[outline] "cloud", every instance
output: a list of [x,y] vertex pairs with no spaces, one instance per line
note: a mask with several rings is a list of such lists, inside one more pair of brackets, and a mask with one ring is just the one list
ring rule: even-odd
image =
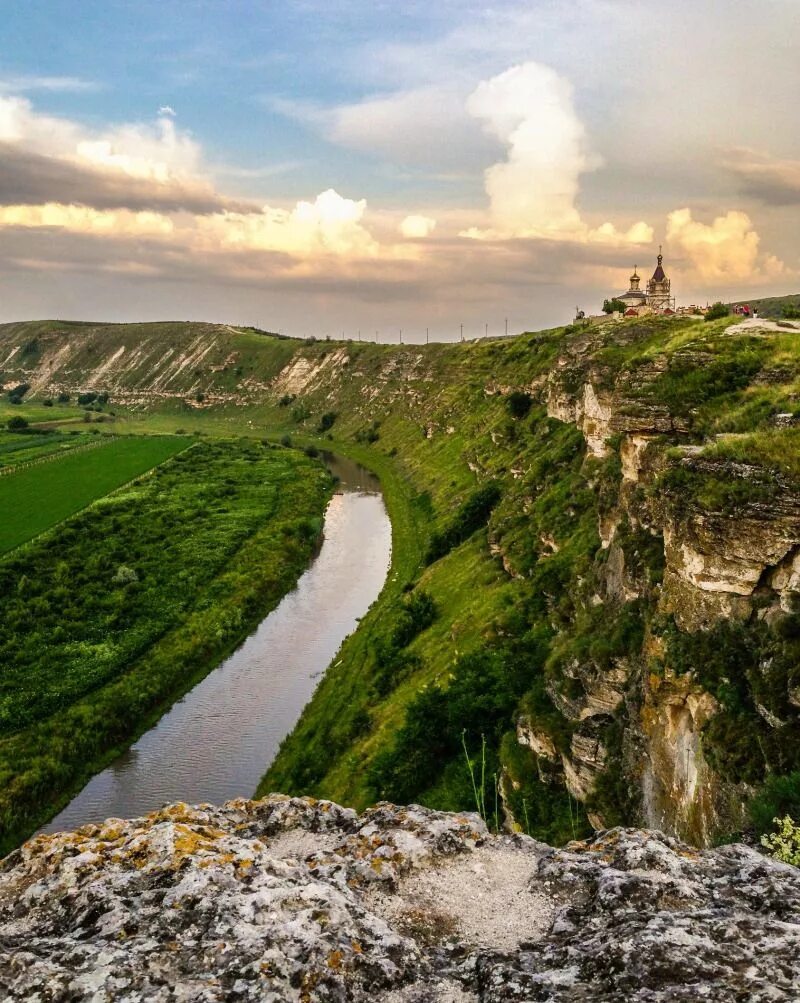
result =
[[507,146],[507,159],[490,166],[485,173],[485,187],[490,203],[491,228],[486,232],[475,228],[467,232],[469,236],[495,238],[505,236],[531,237],[609,243],[638,243],[652,241],[652,230],[642,221],[621,234],[611,222],[592,230],[583,220],[577,206],[580,176],[599,167],[601,161],[589,151],[585,129],[574,108],[571,84],[551,68],[535,62],[526,62],[482,82],[469,97],[466,107],[470,114],[484,123],[484,128]]
[[7,206],[0,208],[0,228],[55,228],[77,233],[100,235],[114,235],[149,236],[171,234],[174,225],[168,217],[156,213],[146,212],[133,213],[127,210],[113,211],[100,211],[89,207],[50,203],[37,206]]
[[687,258],[696,277],[709,282],[747,281],[778,277],[786,272],[786,266],[775,257],[759,255],[760,238],[746,212],[732,211],[715,218],[709,225],[695,220],[690,209],[684,208],[670,212],[667,221],[667,242]]
[[323,121],[323,129],[328,139],[339,145],[388,159],[392,163],[434,171],[462,174],[474,169],[497,152],[497,144],[479,130],[466,112],[465,105],[468,88],[462,84],[445,83],[437,85],[405,90],[332,109]]
[[163,115],[153,123],[124,124],[93,132],[68,119],[41,114],[25,97],[0,97],[0,205],[30,205],[50,202],[91,206],[98,209],[125,208],[135,211],[184,211],[207,214],[227,209],[246,211],[255,204],[219,195],[203,172],[201,148],[189,134],[179,131],[169,115]]
[[99,85],[95,82],[72,76],[22,75],[0,77],[0,93],[7,93],[18,94],[37,91],[57,93],[75,93],[99,90]]
[[178,130],[174,121],[168,115],[162,115],[153,123],[129,123],[92,131],[71,120],[39,113],[25,97],[0,97],[0,142],[44,156],[54,156],[99,169],[118,171],[131,177],[163,183],[176,178],[196,177],[201,174],[201,147],[189,133]]
[[744,148],[729,150],[723,162],[723,167],[740,182],[743,193],[771,205],[778,206],[800,205],[800,160],[782,159],[773,158],[768,155]]
[[400,224],[399,230],[402,236],[408,239],[416,239],[425,238],[431,235],[436,226],[436,219],[422,215],[409,215],[404,218]]
[[243,200],[232,200],[218,194],[211,184],[201,179],[173,178],[154,183],[149,179],[138,178],[118,169],[103,169],[77,160],[31,152],[15,144],[0,143],[0,205],[35,205],[50,202],[90,206],[100,209],[126,208],[133,211],[154,210],[165,212],[182,211],[204,214],[230,209],[244,211],[254,205]]
[[359,258],[375,257],[379,251],[379,245],[362,223],[367,201],[343,198],[332,188],[316,196],[315,202],[299,201],[292,211],[266,206],[258,213],[224,213],[197,220],[198,231],[212,246],[240,250],[278,251],[301,258],[317,255],[349,256]]
[[169,105],[161,105],[158,110],[158,116],[169,116],[174,118],[177,115],[173,107]]

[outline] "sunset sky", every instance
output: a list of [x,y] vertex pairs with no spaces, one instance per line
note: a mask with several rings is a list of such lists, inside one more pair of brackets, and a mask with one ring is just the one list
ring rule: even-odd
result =
[[649,275],[660,243],[679,303],[800,291],[800,170],[798,0],[721,0],[514,2],[339,0],[296,2],[221,0],[28,0],[3,4],[0,37],[0,320],[48,317],[87,319],[203,319],[249,324],[289,333],[398,339],[449,338],[502,332],[541,328],[570,320],[576,305],[595,313],[606,295],[624,290],[633,264]]

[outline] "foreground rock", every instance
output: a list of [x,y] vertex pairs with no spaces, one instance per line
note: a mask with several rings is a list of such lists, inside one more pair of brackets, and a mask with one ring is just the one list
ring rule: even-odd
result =
[[384,1000],[390,1003],[493,1001],[787,1001],[800,999],[800,872],[740,845],[698,852],[656,832],[613,829],[559,851],[521,836],[491,837],[478,818],[382,804],[360,815],[331,803],[272,796],[261,801],[234,800],[221,808],[177,804],[135,821],[111,820],[70,833],[37,837],[5,859],[0,872],[0,998],[34,1003],[65,1001],[339,1001]]

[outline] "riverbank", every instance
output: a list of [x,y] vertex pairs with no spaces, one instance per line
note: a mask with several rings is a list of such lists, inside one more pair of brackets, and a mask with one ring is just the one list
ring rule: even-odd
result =
[[392,541],[391,564],[385,583],[379,595],[360,622],[356,631],[348,636],[323,677],[293,730],[282,743],[275,761],[266,772],[257,789],[257,796],[262,796],[270,790],[282,789],[281,784],[298,785],[297,778],[291,776],[297,763],[310,757],[322,762],[331,750],[352,739],[363,719],[364,698],[376,642],[401,605],[403,596],[420,572],[430,533],[429,509],[425,499],[402,472],[396,459],[354,443],[336,439],[324,440],[297,436],[296,443],[326,449],[353,459],[378,477],[391,524]]
[[0,718],[0,850],[7,851],[59,810],[84,784],[150,726],[178,698],[229,655],[296,582],[319,541],[323,512],[333,481],[319,464],[299,453],[251,441],[201,444],[165,464],[144,483],[114,493],[0,562],[3,600],[3,646],[11,671],[5,673]]
[[114,817],[140,816],[174,800],[220,803],[253,791],[266,765],[271,762],[280,742],[292,729],[319,680],[339,648],[381,590],[388,571],[391,549],[391,528],[376,478],[356,463],[326,453],[324,462],[336,479],[336,490],[326,508],[322,544],[297,583],[234,652],[198,683],[107,769],[96,775],[44,831],[55,832]]

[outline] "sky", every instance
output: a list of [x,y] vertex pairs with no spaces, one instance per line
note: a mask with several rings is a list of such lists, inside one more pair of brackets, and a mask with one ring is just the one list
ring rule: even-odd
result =
[[48,317],[97,320],[193,319],[252,325],[289,334],[414,341],[484,336],[568,323],[577,307],[596,313],[605,297],[625,291],[634,264],[648,277],[660,244],[679,304],[800,291],[800,136],[795,107],[800,91],[800,66],[795,49],[800,0],[592,0],[507,2],[346,0],[80,0],[0,0],[0,321]]

